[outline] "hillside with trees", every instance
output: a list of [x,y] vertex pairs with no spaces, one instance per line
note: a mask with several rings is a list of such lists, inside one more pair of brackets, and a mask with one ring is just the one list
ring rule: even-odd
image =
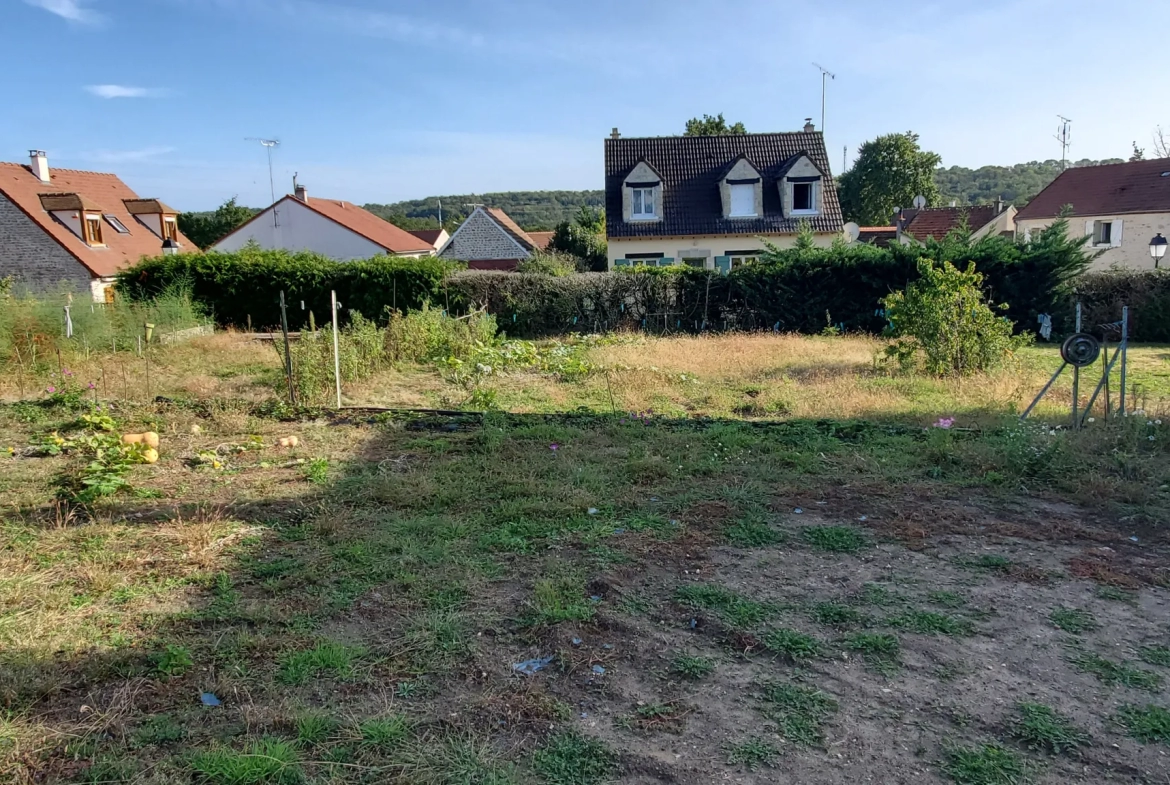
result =
[[575,219],[582,207],[598,209],[604,207],[604,190],[588,190],[584,191],[517,191],[479,194],[435,196],[389,204],[364,204],[365,209],[407,230],[438,228],[439,202],[442,202],[443,225],[450,231],[459,225],[477,204],[502,209],[526,231],[551,231],[561,223]]
[[[938,188],[940,200],[937,204],[946,205],[953,201],[960,205],[971,205],[992,203],[998,197],[1021,208],[1052,181],[1061,171],[1060,160],[1048,160],[1042,162],[1036,161],[1008,166],[986,166],[975,169],[957,166],[936,168],[933,179]],[[1096,161],[1084,159],[1069,164],[1077,167],[1124,162],[1119,158]]]

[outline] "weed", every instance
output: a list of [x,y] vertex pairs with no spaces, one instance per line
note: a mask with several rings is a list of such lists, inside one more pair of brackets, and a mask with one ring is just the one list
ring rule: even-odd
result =
[[1138,656],[1145,662],[1154,665],[1165,667],[1170,667],[1170,647],[1159,645],[1152,645],[1138,648]]
[[212,785],[296,785],[302,782],[303,775],[294,746],[286,742],[266,738],[254,742],[243,752],[222,748],[209,750],[192,755],[189,760],[190,768],[206,782]]
[[714,610],[731,625],[738,628],[748,628],[757,626],[774,614],[774,608],[767,604],[747,599],[724,587],[708,584],[694,584],[680,587],[675,591],[675,600],[684,606]]
[[187,647],[168,644],[163,651],[153,655],[154,672],[162,678],[167,679],[181,676],[193,667],[193,659]]
[[752,738],[740,743],[731,745],[727,749],[728,763],[732,765],[742,765],[750,771],[754,771],[761,766],[773,767],[774,762],[780,755],[780,750],[767,740],[760,738]]
[[855,600],[856,603],[881,607],[888,607],[905,603],[905,598],[889,588],[873,583],[868,583],[863,586],[862,590]]
[[816,639],[809,635],[791,629],[781,628],[768,631],[763,637],[763,645],[769,651],[786,656],[794,661],[810,660],[821,655],[821,645]]
[[945,758],[940,767],[943,772],[959,785],[1022,785],[1030,781],[1029,768],[1016,754],[998,745],[986,744],[972,747],[949,747],[945,752]]
[[998,555],[985,554],[980,556],[968,557],[960,557],[954,561],[960,566],[975,569],[998,572],[1006,572],[1010,570],[1013,563],[1009,558]]
[[280,658],[277,682],[288,685],[297,685],[305,683],[309,678],[328,673],[339,679],[347,679],[353,676],[353,663],[362,653],[361,649],[328,641],[320,643],[311,649],[288,652]]
[[815,526],[802,529],[802,536],[805,542],[817,550],[834,553],[855,553],[869,546],[871,542],[863,533],[851,527],[839,526]]
[[406,738],[410,731],[410,726],[405,717],[395,715],[390,717],[370,719],[360,723],[357,727],[362,746],[371,747],[388,748],[396,745]]
[[673,659],[671,666],[672,671],[683,678],[691,680],[699,680],[711,673],[715,667],[715,663],[712,659],[700,656],[680,654]]
[[488,744],[480,744],[468,737],[453,737],[438,741],[425,738],[422,743],[399,754],[404,758],[407,775],[405,781],[422,785],[519,785],[510,767],[497,763],[498,753]]
[[328,459],[319,457],[309,460],[303,467],[302,473],[305,480],[320,485],[328,484],[330,467]]
[[879,633],[857,633],[847,636],[844,640],[844,644],[847,649],[860,653],[871,665],[881,670],[890,669],[897,666],[900,652],[900,643],[897,637],[891,634]]
[[931,603],[953,610],[963,607],[967,601],[961,594],[953,591],[934,591],[929,593],[928,598]]
[[133,746],[158,746],[179,741],[186,737],[187,733],[185,728],[168,715],[156,715],[149,717],[146,721],[136,728],[131,737]]
[[1055,754],[1073,751],[1090,743],[1090,737],[1088,733],[1074,725],[1071,720],[1047,706],[1035,703],[1020,703],[1016,708],[1016,716],[1009,721],[1011,735],[1033,750],[1049,752]]
[[727,541],[732,545],[743,548],[756,548],[763,547],[780,542],[783,538],[780,533],[766,524],[755,520],[746,518],[738,521],[724,529],[724,535]]
[[1103,599],[1122,602],[1129,604],[1137,604],[1138,594],[1136,591],[1109,585],[1098,585],[1095,592],[1097,596]]
[[610,778],[617,768],[617,756],[600,741],[585,737],[574,731],[563,731],[552,738],[533,754],[533,768],[551,785],[596,785]]
[[1117,716],[1117,721],[1124,728],[1131,737],[1143,743],[1151,743],[1160,742],[1170,747],[1170,710],[1151,704],[1142,707],[1129,705],[1120,707]]
[[778,724],[780,733],[791,742],[807,746],[823,744],[823,725],[838,709],[837,701],[822,691],[790,684],[774,683],[763,686],[764,706],[762,710],[765,716]]
[[834,602],[823,602],[815,605],[810,609],[810,616],[820,624],[839,627],[844,627],[863,622],[863,617],[861,613],[851,606]]
[[630,594],[622,597],[617,604],[617,608],[624,613],[637,616],[649,614],[653,606],[650,600],[644,596],[636,594]]
[[296,721],[297,738],[299,742],[308,745],[321,744],[334,734],[338,727],[337,721],[332,717],[326,714],[315,712],[300,715]]
[[968,620],[944,614],[921,610],[907,612],[893,617],[887,620],[891,626],[906,629],[923,635],[936,635],[941,634],[954,637],[968,636],[973,634],[973,625]]
[[415,618],[404,633],[411,661],[419,670],[424,672],[443,668],[472,652],[474,637],[468,629],[468,619],[461,613],[451,609],[438,609],[421,614]]
[[1087,611],[1079,609],[1061,608],[1050,612],[1049,619],[1052,624],[1059,629],[1074,634],[1095,630],[1099,626],[1092,614]]
[[1080,653],[1071,658],[1072,664],[1083,672],[1094,674],[1100,681],[1109,684],[1117,684],[1149,691],[1157,691],[1161,688],[1162,678],[1159,674],[1134,667],[1125,662],[1117,663],[1092,653]]
[[554,624],[566,621],[586,621],[592,618],[595,609],[585,595],[584,579],[576,576],[562,576],[557,578],[548,578],[535,581],[531,606],[536,623]]

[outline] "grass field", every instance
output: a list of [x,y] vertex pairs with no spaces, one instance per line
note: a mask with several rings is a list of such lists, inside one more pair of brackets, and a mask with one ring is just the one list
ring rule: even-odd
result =
[[[58,501],[95,458],[81,450],[54,455],[52,434],[84,434],[86,406],[42,396],[0,410],[0,782],[580,784],[601,783],[1164,783],[1170,746],[1170,540],[1170,433],[1159,419],[1166,362],[1159,348],[1136,349],[1130,358],[1147,414],[1073,433],[1057,426],[1058,402],[1021,427],[1012,416],[1048,377],[1053,350],[1030,350],[1010,372],[958,382],[890,376],[874,370],[872,340],[759,336],[617,341],[588,350],[598,370],[572,383],[532,372],[492,378],[504,414],[442,416],[289,410],[263,403],[280,374],[273,349],[226,334],[158,351],[149,394],[109,358],[94,391],[120,429],[161,433],[160,461],[131,468],[122,491],[83,510]],[[346,391],[350,401],[387,405],[457,406],[461,390],[430,369],[388,371]],[[88,392],[91,365],[70,368]],[[930,427],[941,416],[959,418],[951,429]]]

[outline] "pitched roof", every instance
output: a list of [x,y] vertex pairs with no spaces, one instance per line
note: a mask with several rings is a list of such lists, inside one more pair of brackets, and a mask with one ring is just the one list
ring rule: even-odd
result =
[[526,250],[531,251],[536,250],[538,247],[535,241],[523,230],[500,208],[485,208],[482,210],[492,218],[515,240]]
[[1063,172],[1018,213],[1016,220],[1053,218],[1067,205],[1071,205],[1075,216],[1089,216],[1131,213],[1151,213],[1170,212],[1170,158],[1071,168]]
[[[665,236],[703,234],[734,234],[795,233],[802,220],[808,220],[815,232],[841,232],[843,220],[822,135],[819,131],[722,136],[622,138],[605,140],[607,234],[611,237]],[[805,155],[824,174],[822,214],[808,218],[783,216],[777,182],[800,155]],[[741,156],[746,157],[761,174],[763,189],[763,214],[755,219],[724,219],[719,183],[730,165]],[[623,182],[631,170],[642,160],[659,172],[663,183],[662,208],[663,220],[632,223],[623,221]]]
[[408,232],[434,248],[445,230],[440,228],[440,229],[411,230]]
[[402,253],[431,251],[435,248],[418,237],[352,203],[340,200],[334,200],[312,197],[303,202],[309,208],[379,245],[391,253]]
[[879,247],[886,247],[897,239],[897,226],[866,227],[859,227],[859,234],[857,242],[873,244]]
[[[50,183],[42,183],[26,164],[0,163],[0,191],[91,272],[98,277],[110,276],[135,263],[144,256],[156,256],[161,253],[162,239],[131,214],[124,200],[138,200],[138,196],[114,174],[55,168],[50,169]],[[92,248],[64,224],[54,219],[42,204],[41,194],[76,196],[81,207],[115,217],[129,231],[125,234],[120,233],[107,223],[101,232],[106,247]],[[197,246],[180,233],[177,239],[184,250],[198,251]],[[61,204],[51,200],[49,204]]]
[[148,214],[177,214],[177,211],[157,199],[140,199],[137,198],[125,200],[126,209],[133,215]]
[[917,210],[903,228],[903,232],[909,234],[920,241],[930,237],[941,240],[963,223],[965,217],[969,231],[974,232],[989,224],[998,214],[995,205],[980,205],[982,206],[926,208]]
[[527,235],[539,250],[546,250],[551,242],[555,232],[528,232]]

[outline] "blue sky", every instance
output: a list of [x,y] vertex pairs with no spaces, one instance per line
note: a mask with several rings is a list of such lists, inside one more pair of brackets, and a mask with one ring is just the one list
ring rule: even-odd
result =
[[1133,139],[1147,148],[1155,126],[1170,128],[1163,15],[1147,0],[984,0],[980,3],[738,0],[518,0],[0,0],[0,28],[8,32],[0,56],[10,95],[0,118],[0,160],[21,161],[32,146],[47,150],[51,165],[116,172],[143,196],[160,197],[179,209],[210,209],[234,194],[251,206],[269,203],[264,149],[244,137],[278,138],[274,161],[278,195],[290,190],[294,171],[315,195],[362,202],[388,202],[445,193],[602,187],[602,140],[615,125],[626,135],[678,134],[689,116],[720,112],[756,131],[796,130],[811,115],[820,124],[821,81],[814,60],[838,74],[829,84],[827,138],[835,174],[860,143],[881,133],[912,129],[950,165],[1004,164],[1059,157],[1057,113],[1073,118],[1071,158],[1128,157]]

